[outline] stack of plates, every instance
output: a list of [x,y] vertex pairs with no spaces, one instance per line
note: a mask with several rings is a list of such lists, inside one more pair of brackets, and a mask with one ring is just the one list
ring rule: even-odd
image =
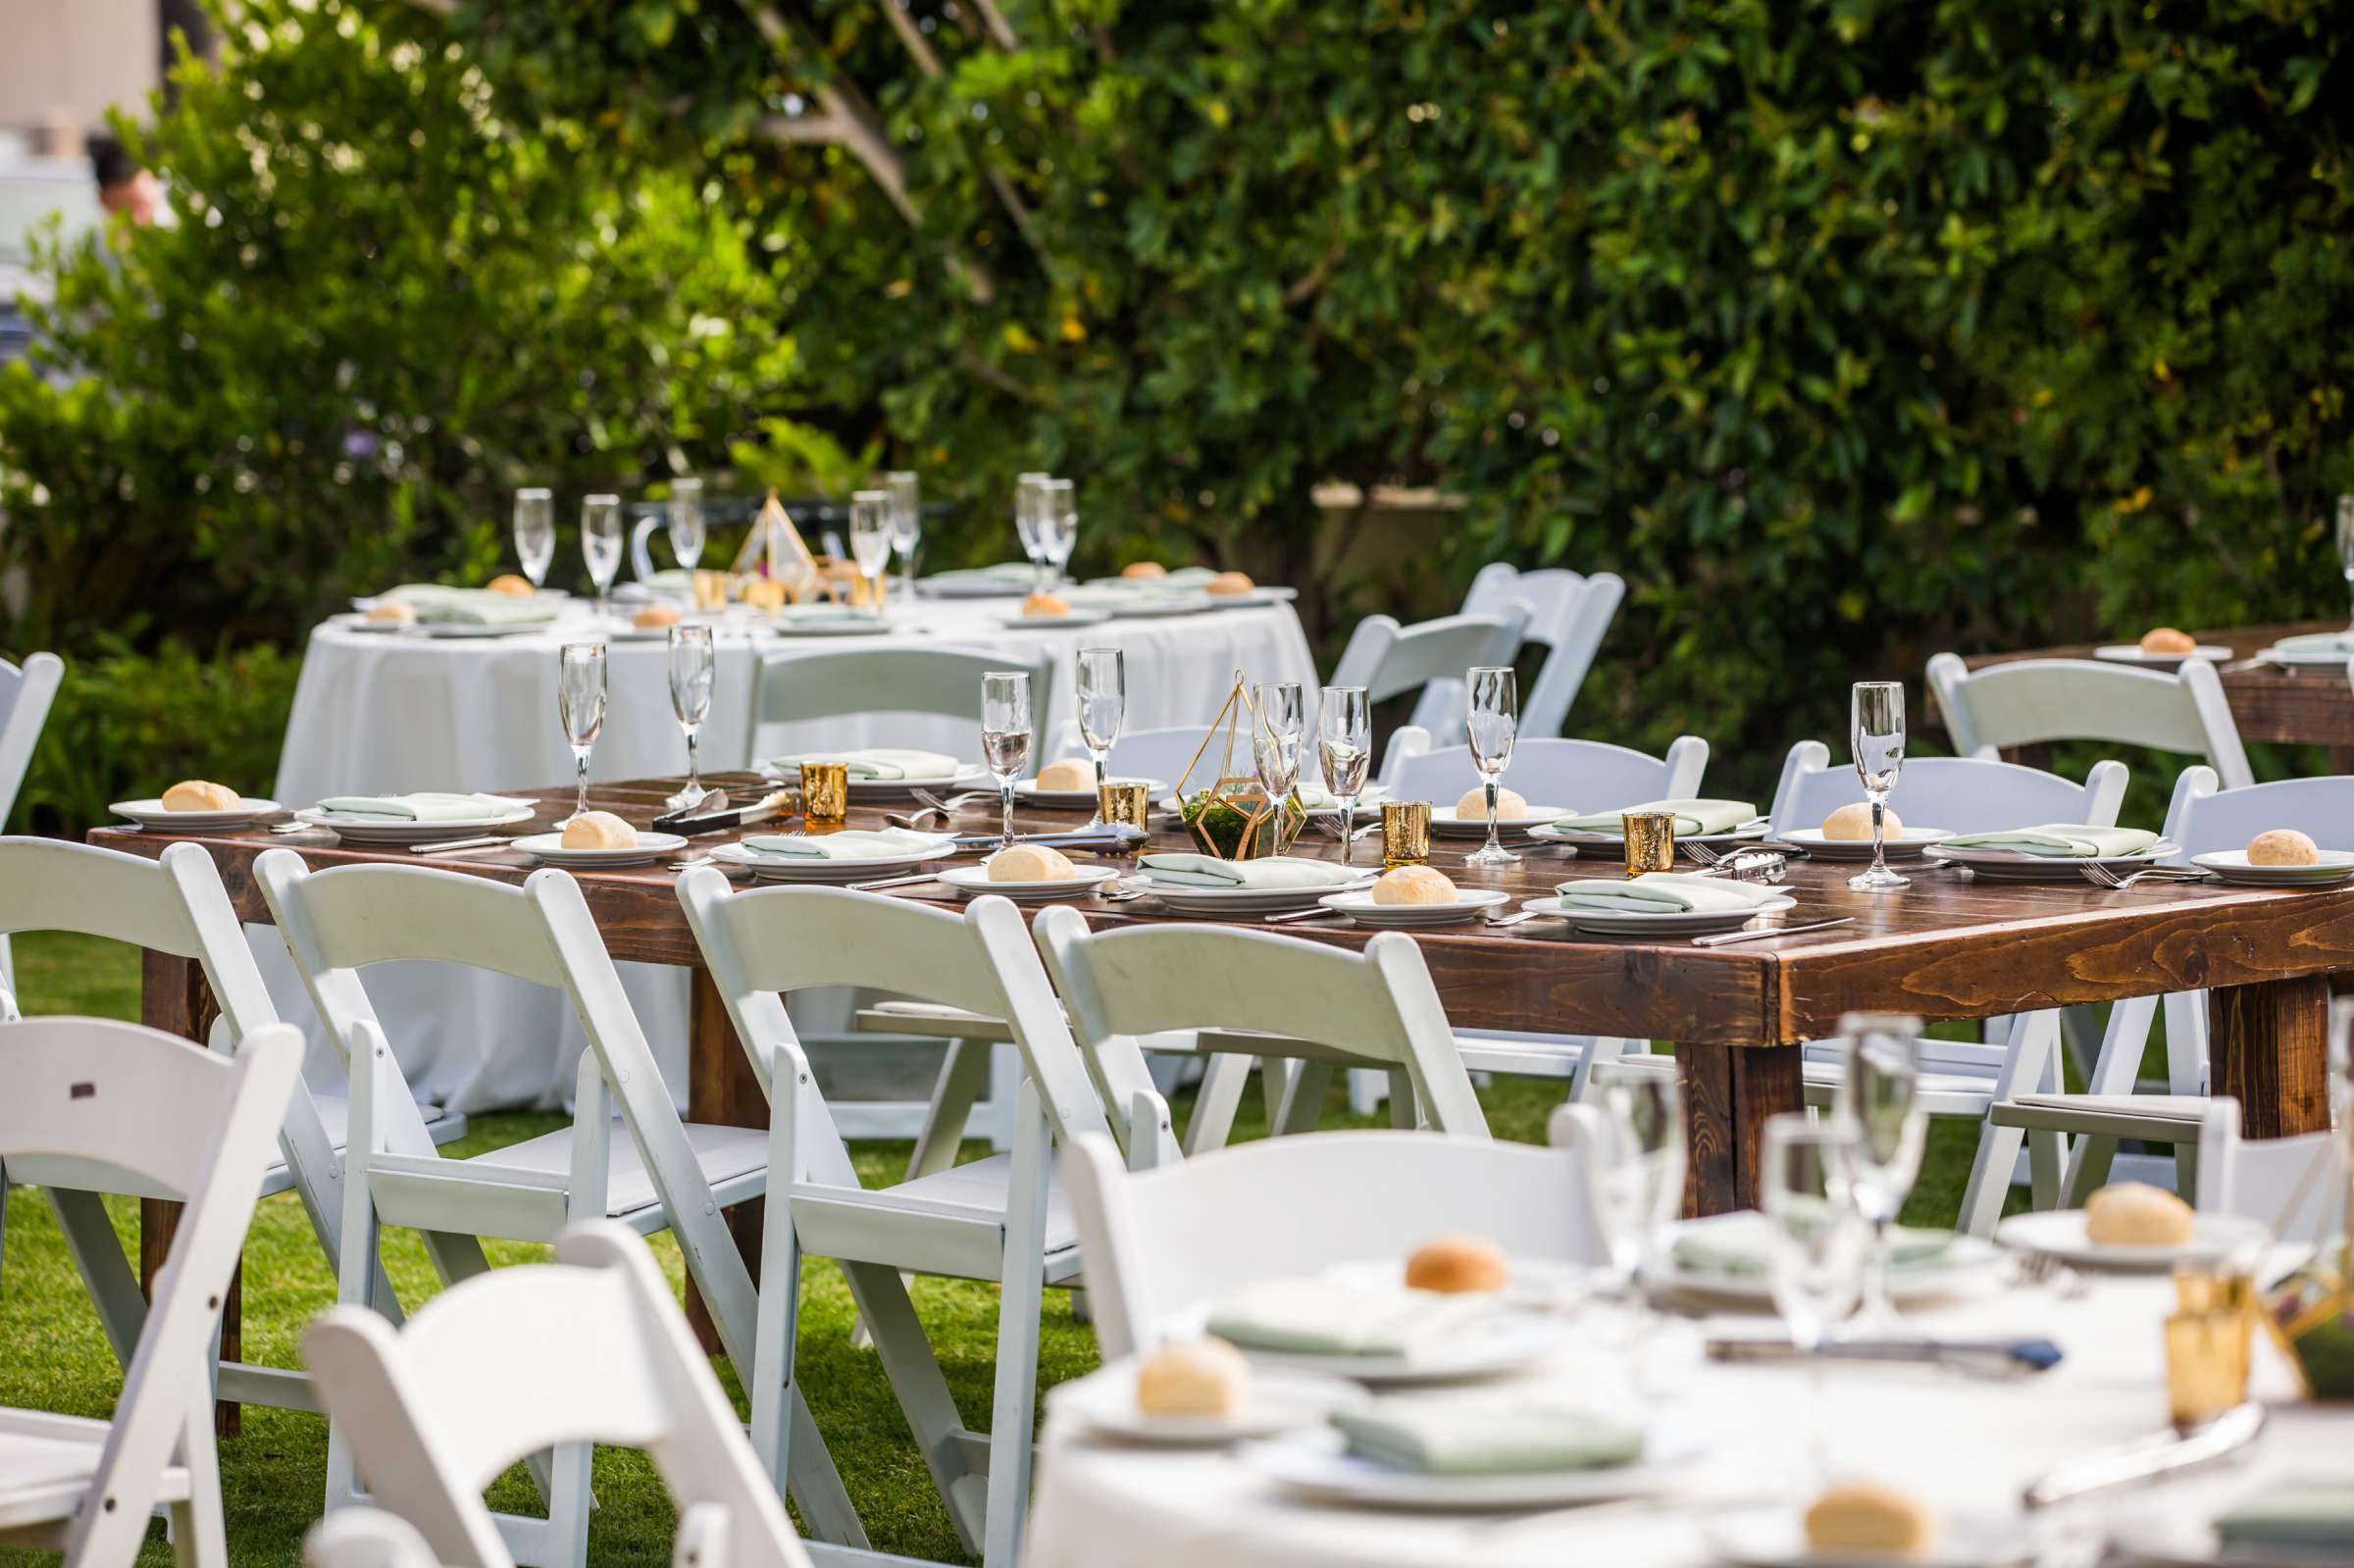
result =
[[1259,915],[1307,909],[1323,901],[1328,895],[1369,888],[1376,878],[1369,874],[1338,888],[1327,885],[1258,889],[1236,887],[1180,886],[1147,880],[1141,884],[1173,912],[1192,915]]
[[2245,851],[2221,851],[2192,856],[2192,862],[2226,883],[2241,885],[2275,887],[2313,887],[2336,885],[2354,877],[2354,851],[2321,850],[2317,864],[2309,866],[2257,865],[2250,863]]
[[328,813],[313,806],[294,813],[296,820],[333,831],[341,840],[355,845],[400,847],[478,835],[530,821],[537,809],[534,802],[486,795],[486,801],[503,801],[504,809],[477,817],[427,822],[390,818],[375,818]]
[[1411,930],[1467,923],[1483,919],[1489,910],[1507,903],[1511,895],[1504,890],[1459,888],[1455,902],[1448,904],[1377,904],[1370,890],[1330,893],[1317,900],[1322,906],[1346,915],[1355,925],[1367,928]]
[[275,800],[245,798],[235,807],[223,810],[167,811],[160,799],[137,800],[113,803],[108,809],[148,831],[188,833],[230,831],[255,825],[261,818],[279,813],[281,808]]
[[2095,864],[2123,876],[2147,868],[2179,853],[2179,846],[2164,839],[2135,854],[2104,857],[2071,857],[2038,855],[2004,847],[1933,845],[1923,851],[1929,860],[1966,867],[1974,875],[1992,881],[2049,883],[2082,881],[2082,868]]
[[[1815,857],[1829,861],[1869,861],[1873,845],[1868,838],[1859,840],[1827,837],[1820,829],[1797,829],[1778,835],[1772,841],[1802,850]],[[1915,828],[1908,826],[1899,834],[1885,838],[1885,858],[1891,860],[1919,858],[1929,846],[1951,836],[1950,831],[1936,828]]]
[[1760,916],[1778,914],[1795,907],[1795,899],[1779,894],[1753,908],[1727,911],[1608,910],[1568,905],[1557,897],[1530,898],[1521,906],[1532,913],[1561,919],[1580,934],[1661,939],[1721,934],[1741,929]]

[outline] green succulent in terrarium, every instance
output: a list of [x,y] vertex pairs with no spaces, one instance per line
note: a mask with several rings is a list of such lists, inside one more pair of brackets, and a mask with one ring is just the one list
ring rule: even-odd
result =
[[1180,800],[1180,818],[1200,851],[1227,859],[1256,858],[1284,853],[1291,847],[1307,821],[1306,811],[1295,794],[1273,804],[1255,780],[1226,777],[1213,787],[1196,791]]

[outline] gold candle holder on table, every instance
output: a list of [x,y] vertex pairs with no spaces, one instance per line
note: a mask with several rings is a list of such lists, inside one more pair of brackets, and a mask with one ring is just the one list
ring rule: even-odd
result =
[[1107,825],[1132,827],[1142,831],[1150,831],[1151,786],[1141,782],[1104,783],[1098,787],[1100,818]]
[[845,762],[804,762],[799,765],[802,805],[808,829],[839,828],[846,824],[848,768]]
[[1426,864],[1429,857],[1432,806],[1424,801],[1383,801],[1381,805],[1381,830],[1384,870],[1394,870],[1401,866]]
[[1624,812],[1621,816],[1625,854],[1625,877],[1631,880],[1646,873],[1672,871],[1675,861],[1674,813],[1663,811]]
[[2185,1428],[2199,1424],[2242,1403],[2247,1395],[2253,1323],[2245,1311],[2211,1312],[2180,1312],[2168,1316],[2164,1326],[2170,1411],[2176,1426]]
[[691,579],[694,606],[698,611],[713,612],[724,610],[729,602],[729,581],[727,575],[718,571],[698,570],[693,573]]

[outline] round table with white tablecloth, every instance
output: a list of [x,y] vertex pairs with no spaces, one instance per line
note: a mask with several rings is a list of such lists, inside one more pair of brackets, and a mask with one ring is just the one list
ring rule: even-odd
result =
[[[311,634],[273,792],[291,808],[333,794],[529,787],[569,780],[574,764],[556,716],[557,647],[597,635],[582,603],[548,627],[492,638],[444,638],[358,630],[352,618],[334,618]],[[753,760],[749,718],[756,673],[763,660],[884,646],[980,647],[1031,662],[1048,653],[1055,663],[1049,725],[1073,714],[1074,651],[1086,645],[1125,648],[1130,729],[1210,722],[1240,670],[1254,681],[1317,681],[1306,639],[1288,602],[1220,608],[1175,617],[1125,618],[1075,628],[1009,625],[1018,597],[895,602],[890,632],[869,636],[780,635],[731,615],[716,629],[716,691],[700,748],[706,769],[743,768]],[[390,965],[365,978],[405,1073],[420,1096],[460,1109],[564,1101],[582,1037],[553,993],[502,978],[426,965]],[[668,697],[665,640],[608,640],[608,713],[589,767],[595,780],[683,775],[686,748]],[[764,738],[764,752],[866,744],[917,745],[978,759],[978,726],[945,719],[849,717]],[[685,1084],[686,975],[675,969],[626,965],[624,978],[659,1060],[676,1087]],[[255,947],[282,1014],[311,1030],[314,1067],[333,1076],[318,1025],[276,932],[255,927]]]

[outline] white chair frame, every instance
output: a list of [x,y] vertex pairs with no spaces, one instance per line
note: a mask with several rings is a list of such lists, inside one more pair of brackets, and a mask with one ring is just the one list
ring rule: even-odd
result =
[[1356,625],[1337,663],[1328,685],[1365,687],[1370,704],[1409,691],[1422,691],[1432,681],[1459,680],[1469,667],[1511,665],[1520,646],[1532,610],[1525,601],[1516,599],[1491,613],[1455,615],[1405,626],[1389,615],[1369,615]]
[[402,1518],[375,1507],[355,1506],[327,1513],[306,1533],[303,1544],[303,1568],[442,1568],[422,1536]]
[[[1576,738],[1520,738],[1504,782],[1531,802],[1588,811],[1650,800],[1691,798],[1700,791],[1710,755],[1710,744],[1702,737],[1687,734],[1672,741],[1662,758],[1612,743]],[[1481,782],[1465,743],[1433,748],[1431,733],[1410,725],[1392,733],[1379,774],[1394,797],[1451,804]]]
[[2197,1147],[2194,1205],[2200,1212],[2236,1215],[2264,1222],[2277,1242],[2320,1244],[2344,1234],[2349,1181],[2345,1128],[2271,1139],[2243,1138],[2241,1109],[2235,1098],[2219,1095],[2205,1104]]
[[[28,655],[21,667],[0,659],[0,832],[5,832],[62,677],[63,665],[56,655],[44,652]],[[7,936],[0,933],[0,991],[13,988],[10,947]]]
[[[1560,736],[1565,733],[1567,717],[1624,593],[1623,580],[1609,571],[1588,575],[1558,568],[1522,572],[1507,562],[1491,562],[1474,577],[1460,610],[1465,615],[1504,615],[1514,602],[1530,606],[1523,640],[1544,645],[1548,651],[1518,710],[1522,740]],[[1442,677],[1426,685],[1408,722],[1430,733],[1460,741],[1465,719],[1463,686],[1459,677]]]
[[2190,659],[2173,674],[2091,660],[2032,659],[1970,669],[1959,655],[1945,651],[1930,658],[1926,675],[1958,755],[1992,758],[2005,748],[2077,739],[2135,745],[2197,757],[2215,769],[2226,787],[2238,788],[2255,782],[2218,676],[2209,660]]

